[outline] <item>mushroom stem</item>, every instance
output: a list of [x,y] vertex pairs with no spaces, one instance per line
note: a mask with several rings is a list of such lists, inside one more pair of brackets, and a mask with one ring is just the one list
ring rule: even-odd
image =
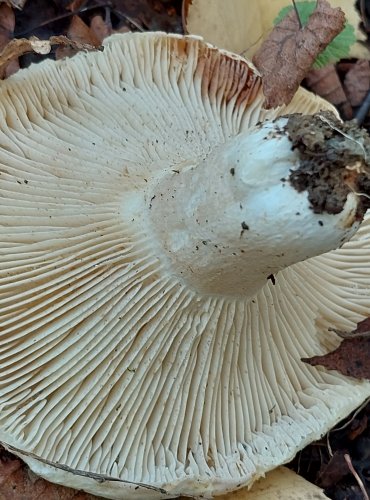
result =
[[[366,208],[360,210],[361,200],[355,193],[359,167],[365,161],[362,144],[350,140],[335,127],[299,114],[291,118],[284,117],[272,122],[265,122],[219,146],[196,165],[188,165],[178,170],[168,171],[157,183],[148,195],[150,202],[149,219],[160,243],[159,254],[166,254],[171,271],[198,292],[234,296],[252,296],[278,271],[295,263],[339,247],[355,233]],[[338,148],[338,157],[346,159],[340,165],[333,155]]]

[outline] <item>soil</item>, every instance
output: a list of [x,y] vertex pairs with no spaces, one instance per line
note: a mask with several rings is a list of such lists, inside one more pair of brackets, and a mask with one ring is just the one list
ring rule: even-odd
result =
[[314,116],[290,115],[286,127],[292,144],[292,148],[298,150],[300,158],[300,164],[299,168],[291,172],[289,179],[291,183],[299,192],[307,190],[312,209],[316,213],[323,213],[336,214],[341,212],[350,191],[362,194],[356,217],[361,221],[370,204],[370,176],[370,138],[365,130],[360,128],[355,121],[341,123],[331,112],[323,112]]

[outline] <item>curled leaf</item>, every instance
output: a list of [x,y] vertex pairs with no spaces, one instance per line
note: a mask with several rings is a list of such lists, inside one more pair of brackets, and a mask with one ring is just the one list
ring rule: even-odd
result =
[[358,323],[356,329],[351,332],[342,332],[333,330],[344,339],[339,346],[339,347],[325,355],[301,359],[305,362],[313,366],[321,365],[328,369],[337,370],[345,375],[354,377],[358,379],[370,379],[370,366],[369,362],[370,356],[370,337],[369,333],[370,325],[370,318],[366,318],[363,322]]
[[345,15],[340,8],[333,9],[326,0],[318,0],[316,8],[310,16],[306,25],[302,27],[295,11],[290,12],[272,31],[255,55],[253,61],[262,75],[263,89],[266,99],[265,108],[273,108],[290,102],[303,79],[314,62],[316,58],[344,27],[345,23]]
[[[338,61],[349,56],[351,47],[356,41],[355,31],[353,26],[346,21],[343,29],[329,44],[322,52],[318,54],[313,64],[314,69],[321,68]],[[310,15],[314,12],[316,5],[316,1],[303,1],[299,2],[296,2],[296,9],[303,27],[307,25]],[[285,16],[293,10],[293,5],[289,5],[281,10],[274,21],[275,25],[284,19]]]

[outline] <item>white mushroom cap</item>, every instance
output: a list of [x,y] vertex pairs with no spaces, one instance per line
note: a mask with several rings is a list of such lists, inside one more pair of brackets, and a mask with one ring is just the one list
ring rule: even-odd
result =
[[[329,105],[301,89],[290,105],[279,111],[264,111],[260,79],[246,60],[206,45],[198,39],[147,33],[112,37],[103,53],[79,54],[71,60],[43,63],[18,73],[0,85],[0,112],[3,125],[0,135],[0,441],[23,458],[35,472],[51,480],[110,498],[164,498],[183,494],[208,498],[251,483],[324,433],[370,395],[370,384],[301,363],[300,358],[324,353],[338,344],[328,327],[348,330],[370,313],[369,217],[354,237],[341,248],[296,264],[297,259],[275,261],[271,273],[293,263],[277,274],[275,286],[264,277],[262,288],[246,293],[241,282],[234,294],[229,281],[224,292],[219,281],[193,279],[187,265],[194,221],[189,214],[188,239],[183,234],[177,254],[188,274],[182,277],[169,251],[176,218],[162,207],[171,207],[171,195],[162,202],[158,189],[173,179],[182,188],[181,206],[188,206],[181,180],[196,164],[210,170],[209,158],[225,144],[216,170],[240,153],[234,141],[265,133],[261,120],[292,112],[313,113]],[[314,214],[303,192],[299,196],[289,187],[318,246],[309,246],[307,257],[336,248],[339,238],[348,239],[357,227],[352,218],[347,229],[342,224],[358,200],[350,195],[342,212],[336,215]],[[287,158],[286,172],[298,161],[284,134],[274,151],[280,160]],[[210,244],[207,257],[192,257],[205,278],[214,259]],[[303,243],[293,238],[300,259]],[[291,225],[284,237],[293,236],[295,225]],[[194,206],[202,208],[201,194]],[[324,216],[326,224],[315,224]]]

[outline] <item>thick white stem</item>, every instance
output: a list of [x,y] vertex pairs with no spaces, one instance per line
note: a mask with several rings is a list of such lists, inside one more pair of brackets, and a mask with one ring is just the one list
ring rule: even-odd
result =
[[355,194],[350,193],[340,214],[315,213],[310,206],[306,191],[298,192],[288,180],[290,173],[299,166],[299,154],[292,150],[292,144],[285,129],[286,119],[282,118],[275,122],[262,124],[244,135],[240,135],[221,145],[197,165],[189,165],[177,171],[169,171],[157,182],[148,195],[150,225],[159,245],[158,252],[165,256],[172,273],[183,278],[186,283],[201,293],[237,296],[252,296],[273,274],[290,265],[336,248],[353,235],[358,226],[355,217],[358,202]]

